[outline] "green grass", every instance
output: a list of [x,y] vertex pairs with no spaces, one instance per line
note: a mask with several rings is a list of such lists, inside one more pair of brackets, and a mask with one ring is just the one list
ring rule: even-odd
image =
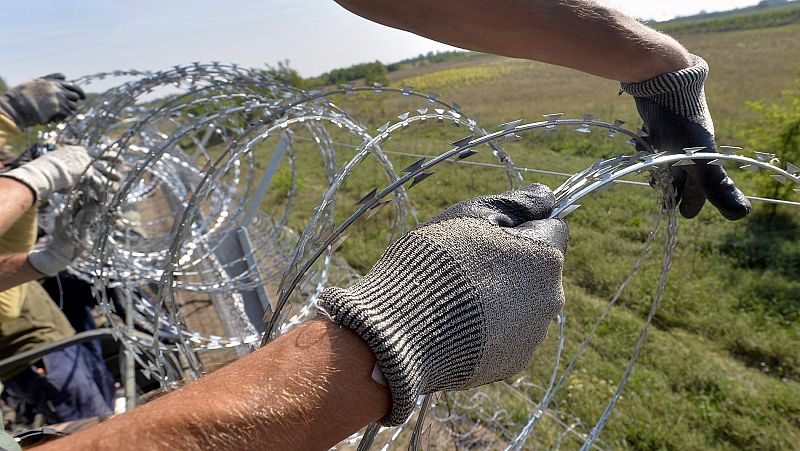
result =
[[[681,220],[680,238],[665,295],[630,383],[601,438],[614,449],[796,449],[800,447],[800,242],[797,236],[800,213],[791,207],[781,208],[779,218],[767,224],[764,205],[758,204],[751,219],[729,223],[708,207],[693,221]],[[630,97],[617,95],[617,84],[553,66],[489,56],[394,72],[393,84],[412,83],[421,91],[433,90],[462,105],[464,113],[477,117],[491,131],[496,124],[521,117],[534,122],[542,113],[565,112],[568,117],[590,112],[606,119],[622,118],[632,129],[640,124]],[[647,188],[619,186],[590,198],[570,217],[571,241],[564,274],[567,297],[567,356],[571,355],[631,267],[651,226],[656,196]],[[759,116],[744,105],[751,100],[775,101],[797,76],[800,65],[800,23],[786,26],[690,34],[680,37],[690,50],[707,58],[712,68],[706,91],[721,143],[744,142]],[[652,253],[611,313],[558,398],[560,408],[590,426],[598,418],[623,371],[647,314],[661,266],[661,238]],[[569,172],[585,168],[598,158],[629,149],[621,140],[564,131],[548,136],[533,134],[504,148],[518,165]],[[501,170],[446,164],[438,166],[436,175],[408,192],[422,220],[466,197],[505,190],[508,184]],[[354,224],[351,236],[337,252],[362,273],[370,268],[387,242],[393,210],[386,209],[369,220]],[[295,147],[302,181],[289,224],[300,230],[305,225],[327,184],[317,150],[300,140]],[[470,133],[462,127],[433,123],[410,127],[387,143],[385,149],[434,155],[450,148],[449,143]],[[426,106],[418,102],[369,95],[333,100],[373,130],[401,113]],[[367,157],[337,196],[337,222],[356,209],[353,204],[372,188],[385,186],[386,179],[373,157]],[[544,385],[554,353],[553,333],[528,371],[535,380]],[[745,171],[733,170],[733,177],[748,192],[758,185]],[[527,174],[526,181],[559,185],[564,179]],[[271,212],[279,211],[286,197],[274,192],[267,201]],[[360,143],[334,128],[331,136],[338,142]],[[339,167],[352,156],[352,149],[339,148]],[[390,156],[397,170],[415,159]],[[509,398],[509,409],[524,416],[522,405]],[[493,162],[487,147],[474,161]],[[288,187],[288,174],[278,173],[279,186]],[[271,149],[265,146],[259,164],[263,167]]]

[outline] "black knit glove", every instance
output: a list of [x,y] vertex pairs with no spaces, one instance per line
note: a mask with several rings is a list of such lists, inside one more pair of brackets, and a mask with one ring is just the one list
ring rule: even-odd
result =
[[74,113],[77,109],[77,102],[85,97],[83,90],[78,86],[65,81],[65,75],[56,73],[37,79],[29,81],[11,89],[0,95],[0,113],[5,114],[20,128],[46,124],[53,121],[59,121]]
[[535,350],[545,337],[549,324],[564,303],[561,275],[569,234],[562,220],[547,219],[554,205],[553,193],[545,185],[533,185],[525,189],[473,199],[457,204],[392,244],[368,274],[348,289],[327,288],[320,297],[319,306],[333,321],[354,331],[370,346],[391,391],[392,409],[381,421],[386,426],[399,425],[411,414],[418,395],[443,390],[467,389],[506,378],[528,367]]
[[[644,122],[644,129],[649,135],[648,139],[655,149],[672,153],[683,153],[683,148],[704,147],[704,151],[716,152],[713,123],[708,109],[704,92],[704,83],[709,71],[707,63],[700,57],[692,55],[694,66],[666,74],[638,83],[621,83],[622,90],[634,96],[637,108]],[[692,218],[699,214],[707,198],[727,219],[736,220],[745,217],[751,210],[750,202],[727,175],[724,169],[705,160],[697,160],[693,166],[672,167],[671,173],[678,197],[680,213],[687,218]]]

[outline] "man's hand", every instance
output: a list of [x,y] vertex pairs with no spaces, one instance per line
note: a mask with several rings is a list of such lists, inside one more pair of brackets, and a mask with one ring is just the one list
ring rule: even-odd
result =
[[63,120],[77,110],[77,102],[86,98],[83,90],[77,85],[67,82],[63,74],[55,73],[41,78],[29,81],[11,89],[0,96],[0,113],[4,114],[14,121],[16,125],[20,128],[46,124],[50,122]]
[[528,367],[536,347],[545,339],[549,324],[563,305],[562,268],[568,240],[567,226],[562,220],[547,219],[554,205],[553,193],[545,185],[533,185],[524,189],[469,200],[453,206],[391,245],[370,272],[348,289],[327,288],[320,297],[319,306],[333,321],[354,331],[370,346],[391,391],[392,409],[381,421],[386,426],[399,425],[409,416],[420,393],[471,388],[506,378]]
[[[43,246],[34,248],[28,255],[28,261],[31,266],[42,274],[53,277],[62,271],[81,254],[81,241],[85,241],[90,231],[91,222],[97,210],[96,205],[84,205],[74,216],[69,229],[62,228],[57,217],[55,228],[52,233],[43,239],[45,242]],[[80,236],[74,237],[70,235],[69,230],[77,232]]]
[[35,201],[40,201],[48,198],[52,193],[74,187],[81,180],[81,176],[88,178],[89,184],[92,189],[98,191],[103,190],[108,181],[116,182],[120,178],[115,168],[116,160],[104,157],[99,158],[92,164],[92,157],[85,147],[65,145],[15,169],[1,174],[0,177],[8,177],[16,180],[28,186],[36,197]]
[[[644,122],[644,128],[653,147],[658,151],[666,151],[670,153],[682,153],[685,148],[700,147],[703,151],[716,152],[713,124],[704,95],[704,82],[708,73],[708,66],[702,58],[693,55],[694,66],[665,74],[642,82],[621,84],[623,91],[633,95],[639,112]],[[671,172],[678,199],[680,212],[685,218],[693,218],[699,213],[707,198],[727,219],[736,220],[745,217],[751,210],[750,202],[727,175],[723,168],[703,160],[691,166],[674,167]]]

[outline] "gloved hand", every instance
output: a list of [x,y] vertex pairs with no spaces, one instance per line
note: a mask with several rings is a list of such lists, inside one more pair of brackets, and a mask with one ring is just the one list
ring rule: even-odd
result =
[[[670,153],[683,153],[684,148],[705,147],[705,151],[716,152],[713,123],[707,105],[704,90],[704,82],[708,74],[708,65],[702,58],[692,55],[695,66],[666,74],[638,83],[621,83],[622,90],[634,96],[638,111],[644,121],[644,129],[649,135],[648,140],[657,151],[666,151]],[[721,166],[707,164],[708,160],[697,160],[693,166],[672,167],[671,173],[676,190],[681,214],[687,218],[692,218],[699,214],[707,198],[727,219],[736,220],[745,217],[751,210],[750,202],[727,175]]]
[[115,168],[115,161],[109,157],[102,157],[94,162],[88,170],[85,169],[92,163],[92,158],[86,148],[79,146],[72,146],[64,145],[28,163],[7,172],[0,174],[3,177],[10,177],[27,185],[34,193],[37,201],[48,198],[51,194],[75,186],[80,180],[82,174],[87,178],[91,187],[98,192],[103,190],[109,179],[113,182],[118,181],[120,177]]
[[[76,212],[71,222],[71,228],[67,229],[62,226],[61,221],[57,220],[53,232],[42,240],[45,245],[38,244],[28,255],[28,261],[38,272],[51,277],[56,275],[67,268],[67,266],[79,256],[81,252],[80,241],[85,241],[89,233],[92,219],[98,210],[96,205],[89,203]],[[71,237],[67,230],[77,231],[78,237]]]
[[329,287],[321,294],[318,305],[333,321],[354,331],[370,346],[391,392],[392,409],[381,421],[386,426],[399,425],[409,416],[420,393],[471,388],[510,377],[528,366],[537,347],[545,338],[548,326],[563,305],[562,268],[568,240],[567,225],[561,220],[547,219],[554,205],[554,195],[545,185],[532,185],[524,189],[464,201],[448,209],[392,244],[368,274],[347,289]]
[[77,102],[86,98],[83,90],[77,85],[67,82],[63,74],[55,73],[24,83],[9,90],[0,96],[0,113],[5,114],[20,128],[46,124],[53,121],[59,121],[74,113],[77,109]]

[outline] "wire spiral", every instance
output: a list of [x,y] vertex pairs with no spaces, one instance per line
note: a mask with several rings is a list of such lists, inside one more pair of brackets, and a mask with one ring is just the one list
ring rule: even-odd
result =
[[[377,440],[386,448],[406,439],[415,447],[433,432],[425,421],[434,422],[436,433],[460,447],[505,446],[516,449],[530,446],[542,419],[557,431],[551,445],[557,449],[567,436],[584,442],[584,449],[606,448],[599,436],[635,362],[663,290],[677,234],[677,224],[671,202],[665,168],[702,161],[742,163],[746,169],[771,171],[780,182],[800,184],[796,166],[781,167],[773,155],[757,153],[755,158],[738,155],[738,148],[720,147],[719,153],[688,149],[680,155],[660,154],[650,147],[643,132],[625,130],[622,121],[604,122],[589,114],[572,120],[553,113],[538,122],[510,121],[489,132],[456,104],[442,100],[438,94],[379,84],[304,91],[292,87],[260,70],[218,63],[194,64],[157,72],[119,71],[82,77],[76,81],[85,86],[105,79],[119,79],[119,85],[88,99],[77,116],[40,135],[41,144],[76,143],[86,146],[97,159],[112,157],[122,178],[100,190],[85,183],[57,198],[42,213],[44,223],[74,231],[78,213],[93,204],[88,233],[74,233],[84,252],[69,269],[92,284],[99,308],[143,373],[168,389],[204,373],[203,354],[229,348],[240,357],[314,315],[316,299],[327,284],[348,284],[361,276],[334,253],[349,236],[354,224],[362,224],[379,214],[388,215],[389,242],[416,226],[417,212],[407,192],[445,168],[445,163],[484,165],[501,169],[510,189],[524,185],[525,174],[540,169],[518,168],[502,146],[527,134],[569,129],[579,133],[599,132],[610,139],[619,139],[627,150],[571,176],[554,191],[558,202],[552,216],[565,218],[588,196],[620,183],[632,183],[624,177],[648,171],[661,180],[652,230],[636,263],[603,314],[564,369],[561,363],[567,317],[560,313],[552,368],[546,381],[538,384],[525,377],[462,393],[445,393],[420,399],[421,411],[403,427],[382,432],[374,425],[340,445],[368,449]],[[638,268],[665,222],[667,230],[662,271],[650,315],[625,372],[602,417],[592,426],[559,410],[556,396],[588,341]],[[398,170],[391,159],[399,152],[384,149],[386,142],[411,127],[451,125],[466,130],[469,135]],[[394,96],[419,106],[371,131],[333,101],[355,101],[366,95]],[[192,325],[186,309],[187,299],[209,297],[224,331],[215,333]],[[386,184],[366,193],[354,206],[342,192],[348,181],[365,174],[379,174]],[[325,182],[310,194],[301,195],[303,181],[314,177]],[[486,146],[496,163],[471,161]],[[296,217],[308,218],[302,230],[293,230],[289,224]],[[122,309],[134,317],[138,332],[122,319]],[[507,399],[519,401],[521,412],[508,410]]]

